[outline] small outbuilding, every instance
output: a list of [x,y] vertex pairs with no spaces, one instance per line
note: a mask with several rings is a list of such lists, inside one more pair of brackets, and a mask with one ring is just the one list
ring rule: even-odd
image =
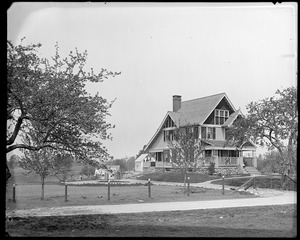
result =
[[143,170],[143,166],[144,168],[143,164],[145,160],[145,158],[146,158],[148,154],[141,154],[135,161],[135,171],[138,172],[142,172]]

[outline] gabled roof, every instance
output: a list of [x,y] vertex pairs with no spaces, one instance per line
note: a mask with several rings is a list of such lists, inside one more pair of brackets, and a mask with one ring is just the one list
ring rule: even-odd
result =
[[169,115],[174,122],[176,126],[180,126],[178,124],[179,114],[175,112],[168,111],[164,118],[159,127],[153,136],[150,140],[148,144],[146,145],[145,150],[148,149],[148,148],[158,134],[162,128],[164,123]]
[[141,162],[145,159],[148,154],[142,154],[134,161],[137,162]]
[[251,147],[249,146],[250,147],[256,148],[256,147],[252,141],[248,140],[244,142],[244,143],[239,146],[237,143],[238,142],[223,140],[214,140],[211,139],[207,140],[201,140],[205,143],[208,144],[212,147],[221,148],[239,148],[243,149],[244,145],[250,143]]
[[180,126],[189,124],[193,125],[194,124],[198,124],[202,125],[209,116],[214,110],[224,97],[226,101],[227,101],[229,105],[233,110],[234,112],[236,111],[234,107],[227,96],[226,93],[219,93],[221,94],[217,94],[200,98],[195,99],[187,101],[182,101],[181,106],[177,113],[181,114],[179,116],[177,115],[179,123]]
[[168,116],[172,119],[177,127],[188,125],[198,124],[202,125],[218,105],[224,98],[227,102],[234,112],[236,112],[236,110],[231,102],[225,93],[221,93],[217,94],[204,97],[186,101],[181,101],[181,108],[176,112],[168,111],[164,118],[159,127],[147,145],[145,150],[149,148],[149,147],[163,127],[163,125]]
[[229,116],[229,117],[226,121],[222,126],[225,127],[232,125],[235,120],[239,115],[242,116],[244,115],[241,113],[240,109],[238,110]]
[[220,148],[231,147],[235,147],[235,148],[237,147],[235,143],[231,141],[222,140],[218,140],[208,139],[209,140],[204,140],[204,142],[209,143],[211,146]]

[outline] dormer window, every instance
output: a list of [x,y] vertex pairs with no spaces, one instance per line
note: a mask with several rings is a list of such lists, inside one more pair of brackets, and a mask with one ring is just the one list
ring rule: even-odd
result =
[[229,111],[227,110],[215,109],[215,113],[214,122],[215,125],[220,125],[224,124],[227,119],[228,119],[229,115]]

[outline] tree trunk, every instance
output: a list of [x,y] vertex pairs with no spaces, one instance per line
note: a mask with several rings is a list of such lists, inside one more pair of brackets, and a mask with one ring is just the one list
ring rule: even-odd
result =
[[43,177],[41,177],[42,184],[41,187],[41,200],[44,200],[44,188],[45,180],[44,182],[45,178]]
[[6,184],[7,186],[8,181],[11,176],[11,174],[9,169],[7,165],[7,161],[6,164]]

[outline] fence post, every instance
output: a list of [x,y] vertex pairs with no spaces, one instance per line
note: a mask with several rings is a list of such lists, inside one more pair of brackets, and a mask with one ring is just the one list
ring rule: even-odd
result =
[[225,193],[224,188],[224,174],[222,177],[222,195],[226,194]]
[[187,177],[187,196],[190,196],[190,177]]
[[69,201],[67,199],[67,183],[65,181],[65,202]]
[[184,189],[183,193],[185,196],[186,192],[186,173],[184,173]]
[[13,202],[16,202],[16,195],[15,188],[16,184],[13,184]]
[[151,198],[151,182],[149,177],[148,182],[148,197]]
[[270,177],[270,189],[273,189],[272,181],[272,177]]
[[110,180],[108,180],[108,201],[110,201]]

